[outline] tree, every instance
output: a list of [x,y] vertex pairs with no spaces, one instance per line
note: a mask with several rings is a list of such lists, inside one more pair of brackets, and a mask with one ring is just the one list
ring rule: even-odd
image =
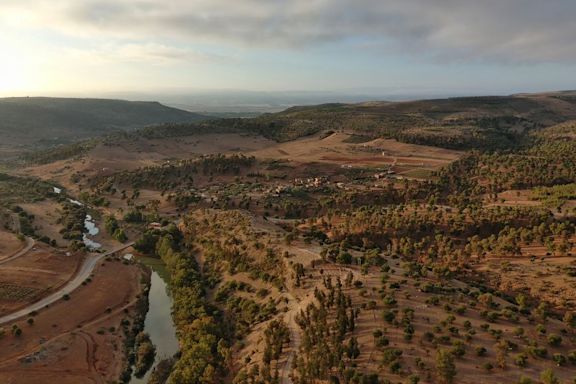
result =
[[541,373],[540,378],[543,384],[560,384],[559,380],[551,369],[547,369]]
[[14,324],[12,328],[12,333],[13,335],[18,337],[22,335],[22,330],[17,326],[19,325]]
[[114,231],[113,236],[117,241],[118,241],[122,243],[126,242],[128,238],[127,237],[123,229],[122,228],[118,228]]
[[352,337],[349,341],[347,348],[347,351],[346,351],[348,358],[352,359],[356,359],[360,354],[359,346],[356,338]]
[[496,357],[498,365],[500,368],[505,369],[506,367],[506,358],[508,354],[508,343],[502,340],[495,344],[496,353]]
[[552,334],[548,337],[548,341],[547,339],[549,345],[557,347],[561,345],[562,341],[562,337],[554,334]]
[[107,232],[111,235],[115,234],[114,233],[119,227],[117,220],[114,216],[106,216],[104,225]]
[[136,250],[145,254],[154,254],[156,244],[159,238],[159,234],[153,231],[145,231],[139,239],[135,241],[134,247]]
[[438,350],[436,357],[436,367],[438,374],[440,382],[446,384],[452,384],[457,373],[453,355],[449,351],[443,350]]
[[575,312],[566,312],[563,318],[564,323],[569,327],[572,328],[576,328],[576,315],[573,313]]

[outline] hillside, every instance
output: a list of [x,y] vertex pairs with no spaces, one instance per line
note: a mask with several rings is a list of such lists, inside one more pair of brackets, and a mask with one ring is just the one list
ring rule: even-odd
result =
[[57,144],[78,139],[97,136],[120,130],[126,131],[149,125],[163,123],[187,123],[202,120],[203,116],[177,109],[168,107],[156,102],[135,102],[119,100],[56,98],[6,98],[0,99],[0,137],[2,137],[2,146],[27,146],[41,144]]
[[[193,115],[198,121],[189,122],[170,122],[167,117],[164,124],[151,125],[119,134],[117,129],[101,129],[101,133],[114,131],[97,139],[69,145],[51,147],[44,151],[29,152],[25,162],[44,163],[65,159],[82,154],[100,143],[113,146],[139,142],[144,150],[150,140],[179,140],[179,138],[210,134],[226,134],[255,135],[278,142],[287,142],[317,134],[327,136],[333,132],[341,132],[352,136],[347,139],[349,143],[362,143],[377,139],[390,139],[403,143],[430,146],[447,149],[492,151],[516,148],[532,139],[530,133],[538,132],[548,127],[576,119],[576,103],[572,101],[575,92],[562,92],[500,96],[466,97],[398,102],[377,101],[353,104],[334,103],[312,106],[293,107],[281,112],[250,118],[226,118],[201,120],[204,116]],[[152,105],[181,113],[187,112],[170,109],[154,103],[134,103]],[[104,113],[109,116],[114,109],[109,108]],[[114,103],[130,103],[114,101]]]
[[180,124],[149,129],[142,132],[145,137],[162,137],[185,136],[202,131],[217,132],[239,131],[256,133],[277,141],[286,141],[328,130],[338,130],[372,139],[377,138],[395,139],[402,142],[435,146],[453,149],[504,149],[517,145],[527,132],[540,129],[576,118],[576,105],[572,100],[572,93],[529,94],[506,96],[467,97],[401,102],[370,102],[355,104],[327,104],[315,106],[294,107],[278,113],[264,115],[250,119],[222,119],[194,124]]

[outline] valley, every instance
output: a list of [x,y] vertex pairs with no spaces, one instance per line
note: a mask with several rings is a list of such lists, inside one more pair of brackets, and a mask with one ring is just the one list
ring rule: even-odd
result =
[[[0,382],[42,383],[49,377],[64,383],[207,383],[262,384],[349,383],[523,383],[573,380],[576,363],[576,198],[573,187],[576,182],[576,110],[568,95],[545,94],[489,98],[462,98],[394,103],[381,102],[300,107],[247,119],[222,119],[151,126],[8,157],[0,174],[0,327]],[[160,272],[168,290],[150,310],[166,309],[167,297],[172,304],[170,315],[180,350],[173,357],[155,353],[153,345],[158,336],[146,332],[149,292]]]

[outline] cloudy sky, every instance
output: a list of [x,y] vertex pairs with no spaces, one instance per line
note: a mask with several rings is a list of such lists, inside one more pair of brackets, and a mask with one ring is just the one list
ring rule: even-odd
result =
[[572,0],[0,0],[0,95],[83,94],[121,91],[150,92],[200,89],[283,90],[405,90],[409,92],[499,93],[576,88],[576,1]]

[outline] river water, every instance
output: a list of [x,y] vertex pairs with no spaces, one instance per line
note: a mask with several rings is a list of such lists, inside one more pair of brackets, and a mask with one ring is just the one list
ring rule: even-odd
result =
[[[156,348],[156,352],[154,362],[150,368],[143,377],[139,378],[133,375],[129,384],[146,384],[155,366],[162,360],[174,356],[179,350],[179,344],[176,335],[176,330],[171,315],[172,300],[169,294],[168,284],[169,280],[169,274],[163,262],[156,258],[142,257],[138,260],[151,269],[151,284],[149,292],[149,309],[146,315],[144,328],[144,332],[148,333],[152,342]],[[101,245],[88,237],[95,236],[99,233],[99,229],[91,215],[87,214],[84,223],[87,232],[83,236],[83,241],[90,250],[100,249]],[[76,200],[68,199],[71,203],[81,206],[84,204]],[[54,192],[58,194],[62,192],[61,188],[53,187]],[[131,260],[133,256],[125,257],[127,260]]]
[[179,345],[176,336],[176,330],[171,315],[172,300],[169,294],[168,284],[169,280],[169,275],[162,261],[156,258],[140,257],[139,261],[151,268],[151,284],[149,294],[149,309],[145,321],[144,332],[148,333],[152,342],[156,348],[156,354],[154,362],[150,369],[142,378],[138,378],[133,375],[129,384],[146,384],[153,369],[160,360],[171,357],[179,351]]
[[[83,242],[89,250],[93,251],[101,248],[101,244],[91,239],[89,236],[95,236],[99,233],[99,229],[91,215],[87,214],[84,221],[84,225],[86,230],[87,230],[88,234],[84,233],[83,236]],[[68,201],[73,204],[80,206],[83,206],[84,204],[77,200],[72,199],[68,198]],[[61,194],[63,189],[53,186],[53,192],[57,194]]]
[[101,244],[91,239],[89,236],[95,236],[99,233],[99,229],[91,215],[87,214],[84,221],[84,226],[88,233],[83,233],[83,241],[87,248],[91,250],[95,250],[101,248]]

